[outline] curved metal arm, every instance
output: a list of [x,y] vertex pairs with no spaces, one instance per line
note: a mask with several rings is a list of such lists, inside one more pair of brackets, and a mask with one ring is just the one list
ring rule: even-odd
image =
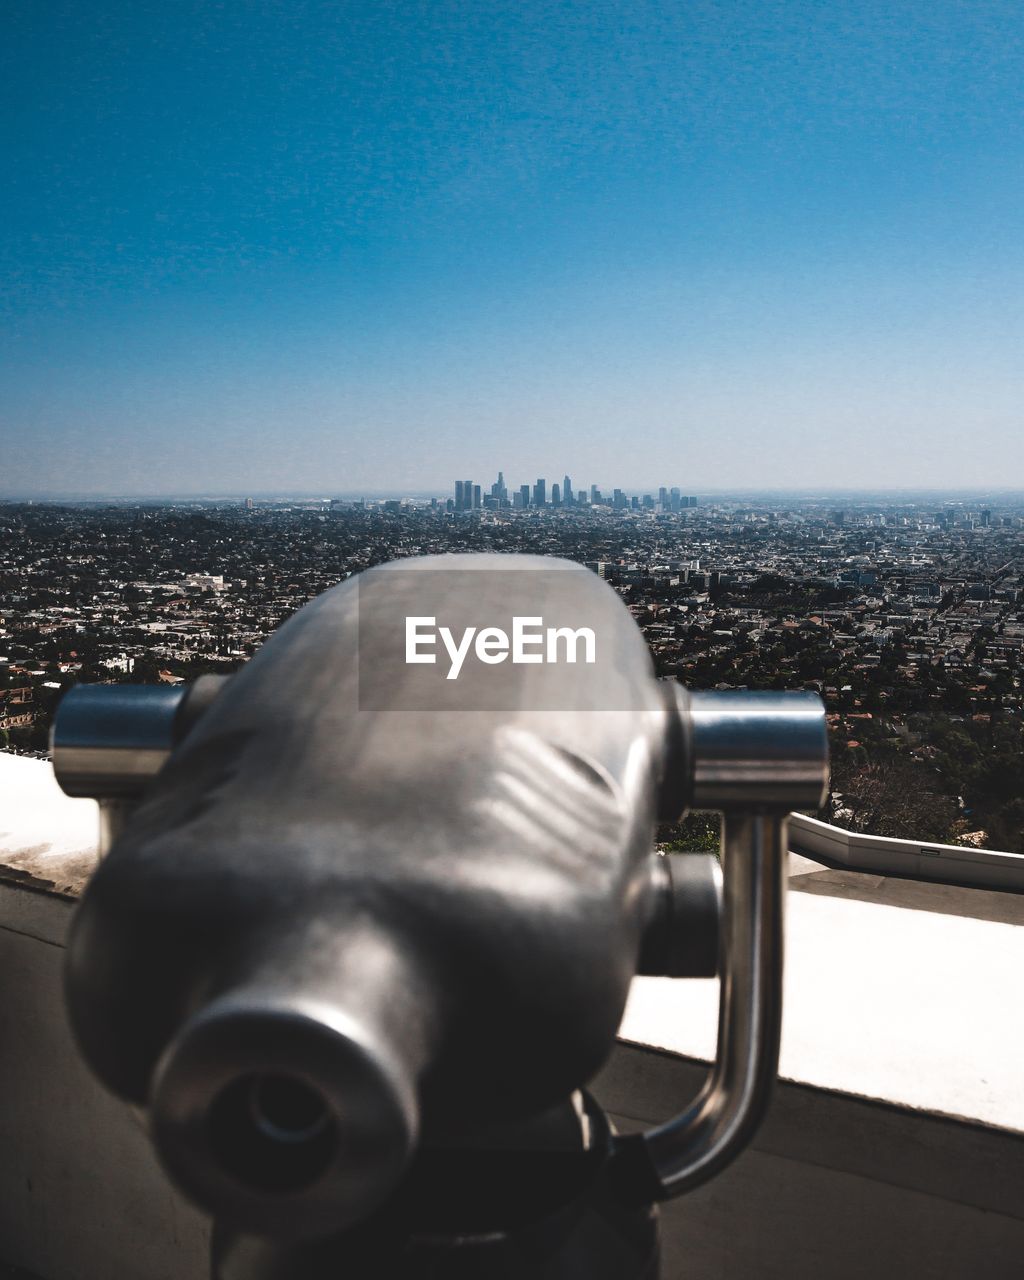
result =
[[681,703],[689,717],[690,765],[689,799],[694,808],[723,811],[723,901],[719,945],[720,1002],[717,1055],[712,1074],[697,1099],[677,1117],[648,1132],[619,1140],[611,1175],[620,1194],[629,1199],[662,1199],[686,1192],[714,1176],[745,1148],[765,1115],[778,1069],[782,1005],[783,921],[789,809],[819,806],[827,784],[827,740],[824,709],[819,699],[800,694],[696,693]]
[[786,815],[726,814],[723,837],[724,907],[721,935],[721,983],[717,1059],[712,1075],[694,1104],[680,1116],[644,1134],[643,1140],[661,1198],[681,1194],[714,1176],[749,1143],[766,1110],[777,1071],[781,1025],[786,833]]
[[682,1115],[643,1135],[645,1155],[659,1198],[680,1194],[712,1177],[746,1147],[766,1112],[778,1067],[782,1007],[783,917],[787,847],[787,813],[791,808],[818,807],[827,788],[828,756],[824,708],[819,699],[802,693],[704,693],[690,695],[693,805],[723,810],[723,918],[720,933],[719,972],[721,976],[717,1057],[712,1075],[696,1101]]

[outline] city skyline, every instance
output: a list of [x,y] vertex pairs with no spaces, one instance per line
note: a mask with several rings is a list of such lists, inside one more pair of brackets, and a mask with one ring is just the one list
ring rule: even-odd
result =
[[[407,488],[364,486],[350,489],[325,487],[291,490],[280,488],[230,488],[187,491],[166,490],[83,493],[74,489],[6,491],[0,488],[0,505],[38,504],[81,505],[142,503],[156,506],[178,503],[243,503],[250,498],[262,503],[327,503],[335,499],[346,501],[394,498],[413,500],[445,499],[451,495],[451,480],[435,485],[418,485]],[[712,486],[698,488],[695,496],[710,503],[761,503],[847,500],[874,501],[880,506],[895,506],[904,503],[929,502],[981,504],[988,501],[1016,501],[1024,498],[1024,487],[1001,485],[915,487],[895,484],[888,486],[816,486],[798,487]],[[628,495],[657,492],[658,485],[647,484],[622,486]],[[597,486],[608,490],[607,482]]]
[[423,11],[365,4],[239,10],[187,4],[159,8],[105,0],[12,11],[6,44],[8,203],[0,239],[5,347],[0,374],[2,493],[96,495],[442,489],[461,466],[481,475],[496,456],[518,475],[549,449],[571,455],[579,472],[642,490],[654,476],[685,472],[689,490],[991,487],[1024,470],[1022,337],[1024,125],[1019,109],[1024,13],[1010,2],[890,8],[696,3],[669,12],[632,4],[433,5]]
[[446,509],[456,512],[487,510],[521,510],[550,508],[581,509],[591,506],[607,506],[615,510],[656,510],[675,513],[698,506],[697,496],[683,495],[679,487],[660,485],[648,492],[638,492],[614,485],[609,494],[596,482],[579,488],[575,487],[568,472],[563,473],[563,481],[552,481],[549,490],[546,477],[538,477],[532,482],[509,486],[505,480],[503,471],[499,470],[495,481],[488,487],[469,478],[454,481],[454,496],[445,501]]

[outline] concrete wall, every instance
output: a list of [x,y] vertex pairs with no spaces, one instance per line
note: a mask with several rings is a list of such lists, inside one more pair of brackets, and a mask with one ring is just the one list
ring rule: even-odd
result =
[[[745,1280],[974,1280],[1018,1280],[1024,1273],[1024,1136],[797,1084],[780,1083],[769,1116],[751,1147],[714,1181],[663,1207],[663,1276]],[[677,1113],[697,1093],[706,1074],[705,1066],[670,1054],[622,1044],[593,1089],[622,1132],[645,1128]]]
[[0,884],[0,1260],[49,1280],[203,1280],[208,1274],[206,1224],[202,1217],[170,1189],[133,1114],[102,1091],[78,1060],[64,1017],[61,979],[63,940],[72,905],[66,898]]
[[[1020,1277],[1024,1248],[1024,1137],[799,1085],[783,1085],[755,1146],[713,1183],[664,1208],[664,1280],[687,1277],[721,1280],[862,1280]],[[62,941],[73,904],[66,898],[0,882],[0,1261],[48,1280],[202,1280],[207,1274],[206,1222],[168,1187],[132,1114],[101,1091],[78,1061],[63,1016],[61,989]],[[669,1054],[621,1044],[594,1091],[624,1129],[664,1120],[697,1092],[705,1071],[698,1063]]]

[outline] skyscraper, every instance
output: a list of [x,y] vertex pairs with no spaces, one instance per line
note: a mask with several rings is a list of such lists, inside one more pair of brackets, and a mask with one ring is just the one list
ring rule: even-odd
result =
[[571,480],[568,474],[564,474],[561,492],[562,494],[562,503],[566,506],[573,506],[573,492]]
[[464,482],[458,479],[455,483],[455,511],[461,511],[464,509]]
[[534,486],[533,495],[533,502],[535,506],[542,507],[546,505],[546,479],[542,478],[538,478]]
[[527,483],[520,486],[521,507],[528,508],[530,505],[530,487]]
[[557,507],[561,506],[561,491],[558,482],[554,482],[552,486],[551,502],[552,506]]

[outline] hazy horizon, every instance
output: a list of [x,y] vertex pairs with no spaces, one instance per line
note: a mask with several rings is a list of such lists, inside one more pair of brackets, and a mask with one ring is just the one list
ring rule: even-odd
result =
[[[163,505],[185,502],[220,503],[244,503],[246,499],[268,503],[382,500],[389,498],[426,501],[452,497],[452,485],[435,487],[423,486],[412,489],[365,488],[345,491],[305,490],[290,491],[273,489],[245,491],[219,490],[85,493],[71,491],[33,492],[6,494],[0,490],[0,505],[39,504],[76,505],[137,503]],[[931,503],[1024,502],[1024,488],[988,487],[969,488],[959,487],[916,488],[895,485],[890,487],[847,488],[819,486],[802,488],[734,487],[698,489],[694,495],[710,502],[746,502],[758,500],[805,502],[823,501]],[[646,493],[656,497],[659,485],[622,486],[627,496]],[[597,483],[607,499],[612,494],[612,485]],[[486,492],[490,485],[479,481]]]
[[1024,471],[1024,257],[1020,213],[1024,203],[1024,10],[1014,3],[826,6],[802,0],[769,9],[750,0],[665,8],[640,2],[324,6],[305,0],[280,8],[61,1],[13,9],[8,19],[3,127],[9,192],[0,250],[6,285],[0,305],[0,494],[448,493],[455,478],[534,480],[539,458],[569,467],[576,487],[676,485],[685,491],[995,490]]

